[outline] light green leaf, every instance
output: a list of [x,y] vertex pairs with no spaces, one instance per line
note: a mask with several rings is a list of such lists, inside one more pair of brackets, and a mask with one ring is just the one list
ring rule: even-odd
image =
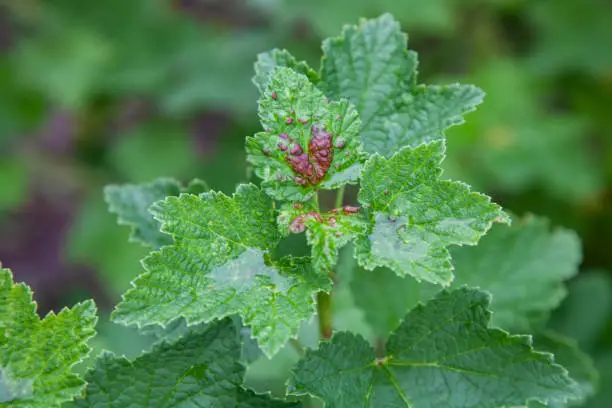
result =
[[149,255],[143,262],[146,272],[137,278],[114,313],[114,320],[121,323],[143,325],[158,324],[165,326],[181,316],[191,325],[238,313],[250,328],[261,349],[269,356],[275,354],[289,339],[296,336],[298,328],[303,321],[312,317],[314,310],[313,294],[320,290],[329,290],[330,283],[327,277],[314,276],[308,260],[287,258],[276,261],[271,259],[268,251],[276,246],[279,238],[272,208],[268,198],[254,185],[241,185],[232,198],[216,192],[207,192],[199,196],[184,194],[154,204],[151,209],[156,219],[162,223],[162,230],[172,234],[175,243]]
[[118,224],[130,226],[132,230],[130,241],[137,242],[153,248],[158,248],[172,243],[171,237],[159,231],[160,225],[149,212],[149,208],[154,202],[162,200],[168,196],[177,196],[182,192],[197,194],[208,190],[206,184],[199,180],[194,180],[184,189],[177,180],[169,178],[161,178],[151,182],[137,185],[131,184],[106,186],[104,190],[105,199],[109,206],[109,211],[118,214]]
[[501,330],[487,328],[490,314],[488,310],[489,298],[485,293],[470,289],[461,289],[450,293],[445,291],[429,302],[412,310],[386,344],[386,354],[377,358],[374,350],[362,337],[347,333],[338,333],[328,342],[322,344],[318,350],[308,351],[294,371],[293,384],[295,394],[309,393],[321,398],[328,408],[353,407],[393,407],[430,408],[437,407],[460,408],[526,405],[527,399],[536,399],[545,402],[565,400],[572,395],[575,383],[563,368],[553,363],[551,355],[534,352],[529,336],[512,336]]
[[[323,44],[324,55],[322,61],[321,74],[326,94],[333,99],[348,98],[358,110],[365,132],[369,130],[372,122],[379,116],[393,113],[395,100],[405,90],[404,82],[411,82],[416,68],[416,58],[409,57],[406,49],[407,37],[401,30],[399,23],[389,14],[385,14],[378,18],[370,20],[361,19],[359,26],[345,26],[341,36],[325,40]],[[364,144],[368,145],[369,140],[364,139]]]
[[446,86],[419,86],[413,91],[412,95],[406,96],[407,100],[393,113],[389,115],[379,127],[378,133],[374,128],[367,136],[369,151],[377,152],[386,157],[390,157],[405,145],[415,147],[420,144],[444,138],[444,129],[464,123],[463,115],[472,111],[482,102],[485,93],[475,86],[455,84]]
[[376,19],[362,20],[358,26],[346,26],[340,37],[328,39],[323,43],[322,80],[326,94],[333,99],[348,98],[356,107],[363,124],[361,136],[365,151],[371,154],[377,153],[385,157],[390,157],[405,145],[415,147],[422,143],[444,138],[444,129],[463,123],[463,114],[473,111],[483,98],[483,92],[474,86],[457,84],[446,86],[416,86],[417,68],[418,63],[416,53],[406,50],[407,36],[401,32],[400,24],[388,13]]
[[92,300],[76,304],[72,309],[63,308],[58,315],[50,311],[42,321],[36,314],[36,304],[32,299],[32,291],[24,284],[14,284],[12,273],[7,269],[0,269],[0,405],[17,408],[49,408],[60,407],[63,402],[68,401],[80,393],[86,383],[72,371],[72,367],[86,357],[89,352],[87,342],[95,333],[94,329],[97,321],[95,305]]
[[303,75],[284,67],[277,67],[271,74],[265,91],[259,101],[259,116],[265,130],[246,140],[247,159],[254,165],[256,175],[263,179],[262,186],[269,195],[278,200],[308,201],[318,189],[334,189],[349,183],[355,183],[359,176],[359,169],[363,156],[361,143],[358,134],[361,125],[355,109],[348,101],[342,100],[338,102],[330,101]]
[[306,232],[307,242],[311,247],[313,268],[318,272],[325,275],[334,270],[340,249],[353,240],[366,233],[369,223],[359,208],[348,206],[332,210],[326,213],[318,213],[311,203],[303,204],[285,204],[279,214],[279,227],[283,234]]
[[314,84],[318,84],[319,80],[318,74],[309,67],[305,61],[298,61],[286,50],[274,49],[267,52],[262,53],[258,55],[255,65],[255,74],[253,81],[261,93],[265,92],[266,86],[270,76],[276,67],[286,67],[295,71],[308,77],[309,81]]
[[76,408],[123,408],[128,406],[133,408],[210,407],[227,407],[238,408],[261,407],[291,407],[297,404],[274,400],[267,396],[257,395],[241,387],[245,369],[239,361],[241,347],[239,335],[230,320],[223,320],[205,328],[198,327],[187,332],[185,336],[173,342],[164,342],[132,361],[109,353],[102,354],[95,367],[87,376],[87,389],[84,397],[75,402]]
[[529,330],[535,322],[531,319],[542,314],[547,314],[558,306],[567,293],[563,281],[577,274],[581,258],[581,247],[579,239],[573,231],[560,228],[551,231],[547,219],[529,216],[518,221],[511,226],[495,226],[476,247],[451,248],[451,253],[455,267],[455,280],[452,284],[457,287],[464,285],[478,287],[491,293],[493,297],[491,307],[493,311],[493,325],[509,330]]
[[358,200],[373,212],[372,220],[374,224],[370,234],[358,242],[356,253],[360,265],[370,270],[382,265],[392,269],[400,276],[411,275],[419,281],[423,280],[439,284],[449,284],[452,279],[450,257],[446,248],[450,245],[475,245],[491,226],[493,222],[509,222],[508,218],[498,205],[491,203],[489,197],[470,191],[470,187],[462,183],[438,179],[441,173],[440,164],[444,156],[444,142],[436,141],[413,148],[405,147],[388,160],[380,155],[373,155],[365,165]]

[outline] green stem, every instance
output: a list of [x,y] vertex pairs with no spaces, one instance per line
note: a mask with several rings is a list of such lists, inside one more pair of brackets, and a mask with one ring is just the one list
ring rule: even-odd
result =
[[344,190],[344,186],[339,189],[336,197],[335,208],[339,208],[342,207],[345,189]]
[[332,298],[331,293],[321,292],[317,292],[317,309],[318,313],[320,334],[322,339],[330,339],[332,335]]

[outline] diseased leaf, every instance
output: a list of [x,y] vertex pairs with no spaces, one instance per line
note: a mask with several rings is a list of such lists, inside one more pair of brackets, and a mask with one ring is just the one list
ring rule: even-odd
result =
[[373,226],[369,235],[358,241],[355,252],[360,265],[368,269],[383,266],[391,268],[400,276],[410,275],[417,279],[439,284],[449,284],[452,279],[450,256],[446,247],[450,245],[475,245],[479,239],[491,226],[493,222],[509,222],[508,218],[498,205],[491,203],[489,197],[470,191],[469,186],[459,182],[438,179],[441,174],[440,164],[444,156],[444,142],[436,141],[413,148],[405,147],[389,159],[374,154],[366,163],[362,173],[361,189],[358,198],[361,203],[372,212]]
[[246,142],[247,158],[254,166],[256,175],[262,179],[262,188],[272,197],[279,200],[308,201],[317,190],[338,188],[348,183],[355,183],[358,179],[360,166],[363,156],[361,143],[358,136],[360,123],[356,110],[347,100],[329,101],[305,76],[285,67],[278,67],[272,72],[265,91],[259,101],[259,112],[261,123],[266,131],[257,133],[254,137],[248,137]]
[[311,69],[305,61],[298,61],[286,50],[274,49],[267,52],[261,53],[258,56],[255,65],[255,74],[253,81],[261,93],[264,93],[270,76],[276,67],[286,67],[306,76],[311,83],[316,84],[319,82],[318,74]]
[[290,338],[295,337],[300,324],[314,315],[313,294],[320,290],[331,290],[328,277],[314,275],[308,260],[297,258],[270,259],[269,250],[275,247],[279,238],[273,210],[267,197],[254,185],[241,185],[232,198],[216,192],[207,192],[199,196],[184,194],[179,197],[170,197],[153,205],[151,210],[156,219],[162,223],[162,230],[173,235],[174,244],[152,253],[143,262],[146,272],[136,279],[131,290],[126,293],[114,313],[114,320],[121,323],[142,325],[159,324],[164,326],[181,316],[191,325],[238,313],[252,330],[252,335],[258,342],[261,349],[269,356],[275,354]]
[[460,289],[453,292],[444,291],[431,301],[412,310],[387,342],[385,356],[377,358],[374,349],[360,336],[341,332],[315,350],[309,350],[293,372],[292,385],[296,394],[310,393],[322,399],[328,408],[353,407],[391,407],[430,408],[437,407],[462,408],[525,405],[530,398],[545,402],[564,401],[573,394],[575,383],[563,368],[553,363],[551,355],[533,351],[529,336],[512,336],[501,330],[487,328],[490,316],[488,309],[489,299],[485,293],[470,289]]
[[268,396],[258,395],[241,387],[245,368],[239,361],[241,347],[239,334],[230,320],[223,320],[207,327],[199,326],[188,331],[183,337],[171,342],[164,341],[132,361],[109,353],[102,354],[93,370],[89,372],[86,379],[88,383],[85,396],[75,402],[76,408],[119,408],[130,407],[134,408],[211,407],[245,408],[254,407],[293,407],[297,404],[270,399]]
[[97,321],[96,308],[92,300],[76,304],[72,309],[63,308],[58,315],[50,311],[42,321],[36,313],[36,304],[32,299],[31,289],[24,284],[14,284],[11,270],[0,268],[0,406],[20,408],[49,408],[60,407],[63,402],[68,401],[80,393],[86,383],[72,371],[72,367],[86,357],[90,350],[86,343],[95,333],[94,329]]
[[455,280],[452,284],[457,287],[464,285],[478,287],[491,293],[493,297],[491,308],[493,312],[493,325],[509,330],[529,330],[538,322],[532,319],[548,313],[557,307],[566,294],[563,281],[577,274],[581,258],[581,248],[579,239],[573,231],[558,228],[551,231],[547,219],[529,216],[518,221],[511,226],[495,226],[476,247],[451,248],[451,253],[455,267]]
[[444,138],[444,129],[463,123],[463,115],[474,110],[482,101],[484,93],[474,86],[455,84],[447,86],[417,86],[417,54],[406,49],[407,37],[401,30],[400,24],[388,13],[376,19],[362,20],[358,26],[347,26],[340,37],[328,39],[323,44],[324,55],[322,63],[322,83],[327,95],[334,99],[347,98],[355,105],[362,121],[362,141],[366,152],[372,154],[377,153],[388,158],[405,146],[415,147],[420,144]]
[[130,240],[155,248],[173,243],[171,237],[159,230],[160,225],[149,212],[149,208],[154,202],[162,200],[168,196],[177,196],[182,192],[197,194],[209,189],[203,181],[197,180],[192,181],[185,189],[177,180],[169,178],[161,178],[151,182],[137,185],[130,184],[106,186],[104,190],[105,198],[109,206],[110,211],[117,214],[119,224],[132,227],[132,232]]
[[366,232],[369,222],[360,211],[358,207],[346,206],[332,210],[326,213],[319,213],[311,203],[304,204],[296,203],[284,205],[280,212],[279,219],[279,227],[283,234],[306,232],[307,242],[311,246],[313,266],[317,272],[325,275],[334,270],[337,261],[339,250],[347,244]]

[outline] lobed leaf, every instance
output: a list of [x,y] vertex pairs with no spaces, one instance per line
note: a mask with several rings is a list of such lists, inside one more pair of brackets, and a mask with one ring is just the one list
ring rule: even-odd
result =
[[451,270],[450,256],[446,247],[450,245],[475,245],[491,226],[493,222],[508,222],[509,220],[498,205],[491,203],[489,197],[470,191],[469,186],[459,182],[440,180],[441,170],[439,166],[444,156],[444,142],[436,141],[413,148],[405,147],[389,159],[374,154],[366,163],[362,173],[361,189],[358,198],[361,203],[372,212],[372,228],[368,235],[358,241],[356,247],[356,256],[360,265],[368,269],[383,266],[391,268],[400,276],[410,275],[417,279],[439,284],[449,284],[453,277]]
[[454,286],[477,286],[493,295],[491,307],[494,312],[493,325],[510,330],[530,330],[538,323],[542,314],[546,315],[559,306],[566,293],[563,281],[576,275],[581,261],[581,248],[578,236],[572,231],[560,228],[550,230],[549,222],[543,218],[528,216],[510,226],[495,226],[477,247],[452,248],[451,252],[455,267],[455,277]]
[[388,158],[405,146],[417,147],[420,143],[443,139],[446,128],[463,123],[463,115],[474,110],[482,101],[484,93],[476,87],[456,84],[445,86],[417,86],[417,54],[406,49],[407,37],[401,30],[400,24],[389,14],[385,14],[376,19],[362,20],[358,26],[347,26],[340,37],[328,39],[323,44],[324,55],[321,70],[322,86],[328,96],[334,99],[347,98],[355,105],[362,121],[362,141],[366,152],[372,154],[377,153]]
[[268,252],[275,247],[279,238],[273,211],[268,198],[254,185],[241,185],[232,198],[216,192],[208,192],[199,196],[184,194],[157,203],[151,208],[155,218],[161,222],[163,231],[172,234],[175,243],[151,254],[143,262],[146,272],[137,278],[113,314],[114,320],[124,324],[136,324],[140,326],[155,324],[165,326],[181,316],[191,325],[238,313],[252,330],[252,336],[257,340],[262,351],[269,356],[275,354],[290,338],[295,337],[302,322],[314,315],[313,294],[320,290],[329,290],[329,278],[313,274],[309,261],[301,258],[287,258],[272,260]]
[[547,406],[560,408],[561,407],[575,406],[585,402],[586,399],[593,396],[596,392],[599,382],[599,375],[593,364],[591,357],[579,349],[575,340],[565,337],[554,332],[548,330],[538,333],[534,338],[534,347],[539,350],[551,353],[555,356],[555,361],[567,369],[571,377],[576,380],[573,396],[568,403],[558,402]]
[[334,270],[340,249],[360,236],[367,232],[369,222],[357,207],[346,206],[341,208],[334,209],[326,213],[319,213],[311,202],[304,205],[300,203],[286,204],[281,208],[279,216],[279,228],[283,234],[306,232],[307,243],[311,246],[312,262],[315,271],[323,275],[327,275]]
[[265,395],[257,395],[241,387],[245,368],[239,361],[241,347],[239,335],[234,325],[228,319],[204,327],[193,328],[176,341],[161,343],[132,361],[107,352],[101,355],[94,369],[89,372],[86,379],[88,383],[84,397],[74,402],[77,408],[116,408],[130,407],[134,408],[211,407],[245,408],[254,407],[293,407],[297,404],[274,400]]
[[319,81],[319,75],[309,67],[305,61],[298,61],[286,50],[274,49],[267,52],[260,53],[255,64],[255,74],[253,81],[262,95],[265,91],[270,77],[276,67],[286,67],[306,76],[312,84],[317,84]]
[[259,112],[261,123],[265,131],[257,133],[254,137],[248,137],[246,142],[247,158],[254,166],[255,174],[262,179],[262,188],[272,197],[278,200],[308,201],[318,189],[333,189],[357,181],[363,154],[358,134],[360,127],[360,123],[356,110],[347,100],[329,101],[305,76],[285,67],[276,67],[270,75],[266,88],[259,101]]
[[488,309],[489,296],[477,290],[463,288],[452,292],[444,291],[431,301],[412,310],[387,342],[385,356],[377,358],[374,350],[362,337],[348,333],[338,333],[328,342],[322,344],[318,350],[309,350],[293,372],[292,383],[296,394],[309,393],[322,399],[328,408],[351,407],[392,407],[429,408],[437,407],[462,408],[502,406],[523,406],[531,399],[545,403],[565,400],[572,396],[576,384],[562,367],[553,363],[551,355],[532,350],[530,338],[526,336],[512,336],[501,330],[488,328],[490,313]]
[[89,352],[87,341],[94,335],[97,318],[95,305],[92,300],[76,304],[72,309],[64,308],[57,315],[51,311],[41,320],[36,313],[36,304],[32,299],[31,289],[24,284],[14,284],[11,270],[0,268],[0,405],[18,408],[47,408],[60,407],[63,402],[68,401],[80,393],[86,383],[72,371],[72,367],[86,357]]
[[109,211],[118,215],[118,223],[132,227],[131,241],[137,242],[153,248],[158,248],[172,243],[171,237],[159,231],[160,226],[149,211],[149,207],[156,201],[162,200],[168,196],[177,196],[182,192],[187,192],[195,194],[209,190],[204,181],[196,180],[192,181],[186,188],[181,186],[177,180],[169,178],[160,178],[151,182],[137,185],[130,184],[120,185],[107,185],[104,190],[105,199],[109,206]]

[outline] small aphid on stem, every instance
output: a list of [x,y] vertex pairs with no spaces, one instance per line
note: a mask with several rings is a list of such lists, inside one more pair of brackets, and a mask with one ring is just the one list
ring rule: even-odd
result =
[[278,98],[276,93],[273,91],[271,94],[271,96],[273,100],[277,100],[277,98]]
[[287,117],[285,121],[286,125],[287,123],[288,125],[293,123],[293,118],[291,117]]

